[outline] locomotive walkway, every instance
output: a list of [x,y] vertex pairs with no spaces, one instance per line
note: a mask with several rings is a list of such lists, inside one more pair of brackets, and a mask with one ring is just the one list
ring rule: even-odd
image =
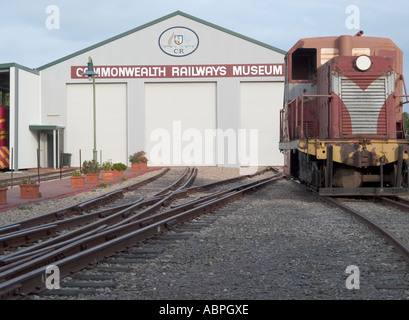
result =
[[[40,182],[40,198],[30,199],[21,198],[19,185],[15,185],[8,188],[7,195],[7,203],[0,206],[0,213],[9,210],[18,208],[21,206],[26,206],[48,200],[62,198],[72,196],[79,193],[86,192],[99,188],[99,185],[91,184],[85,184],[85,187],[81,188],[75,188],[71,187],[71,180],[69,175],[68,177],[56,178],[55,180]],[[127,179],[131,179],[151,171],[160,170],[162,167],[149,167],[148,169],[133,171],[129,168],[123,172],[123,176]],[[115,184],[121,182],[122,180],[117,178],[117,179],[104,183],[111,184]],[[99,180],[100,184],[102,181],[102,173],[100,173]]]

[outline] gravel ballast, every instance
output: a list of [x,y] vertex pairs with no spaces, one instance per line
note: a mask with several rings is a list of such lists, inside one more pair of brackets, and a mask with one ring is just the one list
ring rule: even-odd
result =
[[[169,232],[187,236],[159,245],[166,249],[146,261],[126,264],[126,272],[118,271],[115,275],[117,285],[95,293],[73,297],[63,296],[41,296],[41,299],[172,300],[292,300],[358,299],[383,300],[389,299],[404,300],[409,298],[408,266],[398,253],[377,235],[352,217],[338,209],[329,206],[294,182],[283,180],[253,193],[234,203]],[[199,181],[205,183],[236,176],[238,171],[216,168],[199,169]],[[152,241],[139,245],[142,250],[154,250],[159,246]],[[355,279],[352,283],[351,276],[359,277],[359,288],[349,289],[346,284],[358,285]],[[95,269],[115,261],[115,256],[107,262],[100,263]],[[345,272],[350,265],[359,268],[351,272]],[[195,230],[194,225],[202,226]]]
[[[282,181],[250,195],[232,205],[233,209],[227,207],[214,214],[221,216],[199,232],[193,234],[189,239],[171,244],[162,255],[145,263],[130,265],[130,272],[120,273],[121,284],[108,295],[100,294],[95,299],[231,299],[235,300],[270,299],[407,299],[409,295],[409,284],[407,278],[408,267],[398,254],[372,231],[338,209],[327,206],[290,181]],[[346,285],[348,277],[356,273],[345,273],[348,266],[359,267],[359,289],[348,289]],[[408,289],[377,289],[376,286],[397,287],[407,285]]]

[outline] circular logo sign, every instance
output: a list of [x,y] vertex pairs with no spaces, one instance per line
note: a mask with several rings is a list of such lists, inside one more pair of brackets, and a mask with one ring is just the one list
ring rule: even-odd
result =
[[173,27],[166,30],[160,35],[159,40],[159,45],[162,51],[167,54],[171,56],[178,57],[183,57],[191,54],[198,48],[199,44],[199,38],[195,32],[188,28],[179,26],[177,27]]

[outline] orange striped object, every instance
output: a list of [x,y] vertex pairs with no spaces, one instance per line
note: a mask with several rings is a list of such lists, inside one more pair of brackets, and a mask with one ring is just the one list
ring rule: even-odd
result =
[[0,167],[1,169],[8,168],[9,166],[9,148],[5,146],[1,146],[3,147],[0,147]]

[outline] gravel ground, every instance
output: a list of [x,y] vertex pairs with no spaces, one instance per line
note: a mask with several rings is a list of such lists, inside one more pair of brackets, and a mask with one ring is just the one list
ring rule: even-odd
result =
[[[288,300],[405,300],[409,298],[408,266],[398,254],[372,231],[338,209],[329,207],[290,181],[282,181],[250,195],[243,199],[208,216],[197,219],[194,223],[206,222],[213,214],[217,219],[199,231],[193,233],[186,239],[167,244],[166,250],[155,258],[142,263],[126,264],[127,272],[117,272],[118,284],[116,288],[108,288],[97,294],[79,298],[89,300]],[[346,285],[350,275],[358,275],[357,271],[346,273],[347,267],[352,265],[359,268],[359,288],[348,289]],[[149,241],[141,249],[151,249]],[[184,225],[179,232],[183,232]]]
[[[166,244],[166,250],[154,258],[141,263],[126,264],[127,271],[115,274],[118,284],[115,288],[108,288],[97,294],[78,297],[74,299],[99,300],[311,300],[409,300],[408,266],[396,251],[366,227],[340,210],[328,206],[291,181],[281,181],[247,196],[243,199],[212,214],[198,219],[192,224],[205,222],[206,226],[196,232],[186,231],[189,237]],[[198,173],[204,184],[213,180],[237,176],[237,169],[203,168]],[[357,282],[352,283],[350,276],[359,277],[359,288],[347,289],[347,283],[357,286]],[[346,272],[347,266],[355,266],[360,270],[350,273]],[[73,299],[66,297],[44,297],[40,299]],[[141,245],[142,249],[151,247],[149,242]],[[177,230],[183,234],[186,225]]]

